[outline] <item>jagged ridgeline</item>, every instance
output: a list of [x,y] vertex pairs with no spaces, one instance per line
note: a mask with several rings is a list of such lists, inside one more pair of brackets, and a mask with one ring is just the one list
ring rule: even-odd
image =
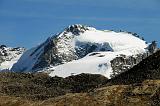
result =
[[107,30],[98,30],[92,27],[87,26],[78,24],[74,24],[76,25],[71,25],[58,34],[48,38],[47,40],[38,46],[30,49],[25,52],[15,65],[14,64],[11,70],[15,72],[46,72],[50,74],[48,75],[55,76],[65,77],[82,73],[100,74],[105,76],[108,78],[112,77],[131,68],[149,55],[156,51],[156,43],[154,42],[150,44],[143,40],[137,37],[134,33],[124,32],[118,32]]

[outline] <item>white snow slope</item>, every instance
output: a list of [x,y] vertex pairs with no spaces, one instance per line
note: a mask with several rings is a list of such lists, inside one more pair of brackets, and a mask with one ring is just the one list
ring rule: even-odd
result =
[[0,50],[0,58],[3,60],[0,64],[0,71],[6,70],[10,70],[12,68],[13,64],[15,64],[19,59],[23,53],[25,49],[23,48],[19,48],[5,47],[1,47]]
[[[91,45],[95,45],[99,46],[94,51],[79,59],[68,62],[64,61],[63,64],[55,66],[47,67],[43,69],[40,70],[50,72],[49,76],[56,76],[65,77],[82,73],[100,74],[105,76],[109,78],[112,73],[112,69],[110,61],[116,57],[122,54],[128,56],[135,56],[139,54],[147,52],[147,50],[148,44],[144,43],[146,42],[137,37],[133,36],[133,35],[126,32],[116,32],[107,30],[103,31],[90,27],[87,27],[88,29],[81,32],[77,35],[74,33],[70,31],[64,31],[57,36],[56,39],[58,39],[58,42],[56,46],[58,51],[58,54],[63,54],[68,55],[76,51],[77,47],[79,49],[85,44]],[[24,68],[24,72],[29,72],[37,61],[38,61],[40,55],[44,52],[44,48],[47,43],[48,42],[44,42],[41,47],[38,47],[41,49],[33,48],[31,49],[26,52],[20,59],[13,68],[13,70],[23,70]],[[36,53],[33,54],[35,55],[31,55],[32,52],[36,50],[37,49]],[[77,25],[78,27],[82,25]]]

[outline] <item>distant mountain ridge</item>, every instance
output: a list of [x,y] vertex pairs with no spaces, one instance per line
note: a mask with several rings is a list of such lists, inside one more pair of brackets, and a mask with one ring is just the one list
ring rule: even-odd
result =
[[8,47],[5,45],[0,45],[0,71],[9,70],[10,70],[14,63],[16,63],[25,50],[25,48],[18,47],[12,48],[14,47]]
[[[142,59],[147,57],[151,52],[149,51],[155,51],[156,47],[152,49],[149,49],[150,46],[143,40],[137,37],[136,33],[121,32],[117,32],[106,30],[103,31],[95,29],[96,28],[85,26],[86,25],[74,24],[76,25],[71,25],[58,34],[48,38],[45,42],[36,47],[30,49],[25,52],[16,64],[14,64],[11,70],[17,72],[44,72],[51,73],[48,75],[54,76],[56,75],[61,77],[65,77],[82,73],[86,73],[99,74],[103,75],[109,78],[116,75],[129,69],[141,61]],[[130,64],[122,62],[124,60],[129,61]],[[118,67],[119,72],[116,72]],[[120,58],[117,57],[122,57]]]

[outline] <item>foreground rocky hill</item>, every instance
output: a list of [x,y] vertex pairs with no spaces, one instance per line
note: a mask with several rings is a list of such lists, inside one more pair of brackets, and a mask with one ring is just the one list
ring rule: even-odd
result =
[[65,78],[57,77],[51,77],[46,74],[42,73],[29,74],[25,73],[15,73],[1,72],[0,75],[0,93],[12,96],[18,97],[22,97],[27,99],[38,100],[42,100],[50,98],[59,96],[64,95],[67,93],[73,93],[86,92],[99,86],[100,86],[104,85],[107,81],[108,79],[105,77],[100,75],[82,74]]
[[160,104],[160,84],[160,80],[147,80],[137,85],[116,85],[108,86],[96,89],[90,92],[86,93],[79,93],[69,94],[52,99],[51,99],[44,101],[42,105],[44,105],[48,106],[52,104],[52,105],[56,106],[72,106],[70,105],[77,106],[159,106]]
[[0,94],[0,106],[159,106],[160,104],[160,80],[146,80],[143,82],[138,84],[128,85],[114,85],[98,88],[87,92],[81,93],[68,93],[62,96],[59,96],[54,98],[50,98],[46,100],[38,99],[40,100],[29,99],[25,98],[21,95],[20,97],[11,96],[4,94]]

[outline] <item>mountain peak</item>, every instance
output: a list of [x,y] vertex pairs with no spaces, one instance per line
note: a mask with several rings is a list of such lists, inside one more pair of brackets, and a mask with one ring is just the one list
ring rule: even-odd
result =
[[85,25],[79,24],[72,24],[74,25],[69,25],[65,30],[65,31],[73,33],[73,34],[78,35],[81,33],[86,32],[84,31],[89,30],[89,27]]
[[[26,51],[16,64],[15,63],[11,70],[17,72],[35,72],[39,71],[44,72],[51,72],[50,75],[53,76],[58,75],[56,76],[66,77],[75,74],[85,73],[100,74],[106,76],[108,79],[113,74],[115,75],[123,71],[127,70],[136,64],[148,55],[148,45],[144,41],[137,37],[129,33],[110,31],[96,30],[95,28],[84,25],[79,24],[75,24],[69,26],[62,32],[50,38],[42,44],[27,51]],[[151,46],[151,50],[156,48]],[[84,66],[80,68],[79,66]]]

